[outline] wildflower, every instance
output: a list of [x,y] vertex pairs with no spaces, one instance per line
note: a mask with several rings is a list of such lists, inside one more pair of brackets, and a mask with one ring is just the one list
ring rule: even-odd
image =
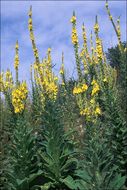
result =
[[83,84],[82,89],[83,92],[85,92],[88,88],[87,84]]
[[95,99],[93,97],[90,101],[91,104],[95,104]]
[[72,16],[72,18],[70,20],[71,23],[75,23],[76,21],[76,16]]
[[82,115],[85,115],[90,116],[91,112],[90,108],[88,107],[86,107],[86,108],[80,111],[81,116]]
[[19,62],[19,57],[18,52],[19,48],[18,41],[17,41],[15,46],[15,50],[16,54],[15,54],[14,67],[17,71],[18,70]]
[[97,94],[100,89],[100,88],[97,82],[95,81],[97,80],[93,80],[91,84],[93,85],[92,93],[91,94],[92,96],[96,94]]
[[83,57],[85,53],[84,48],[80,53],[80,57]]
[[96,40],[96,51],[98,60],[102,60],[103,58],[103,54],[102,43],[100,39],[98,37]]
[[62,75],[64,74],[64,63],[62,63],[59,73]]
[[58,81],[58,77],[54,77],[54,81]]
[[91,83],[91,85],[92,85],[96,84],[96,80],[93,79]]
[[72,31],[72,37],[71,35],[72,39],[72,43],[75,45],[78,44],[78,37],[76,28],[73,28]]
[[12,89],[13,87],[13,81],[12,74],[9,69],[8,71],[7,69],[6,73],[3,73],[3,71],[0,75],[0,92],[4,92],[3,93]]
[[107,78],[105,78],[104,77],[103,82],[107,82]]
[[82,89],[79,87],[74,87],[73,92],[73,94],[78,94],[82,93]]
[[96,34],[97,33],[99,32],[99,24],[97,22],[94,26],[94,30]]
[[24,104],[25,102],[24,101],[26,100],[28,93],[28,91],[27,86],[25,82],[24,82],[20,84],[17,88],[13,89],[12,94],[12,104],[14,107],[14,112],[17,113],[21,113],[24,109],[25,105]]
[[100,90],[99,85],[95,85],[92,90],[92,95],[91,93],[92,97],[94,95]]
[[100,107],[96,107],[95,112],[96,115],[101,115],[101,111]]
[[0,73],[0,92],[3,92],[4,90],[4,84],[3,73]]

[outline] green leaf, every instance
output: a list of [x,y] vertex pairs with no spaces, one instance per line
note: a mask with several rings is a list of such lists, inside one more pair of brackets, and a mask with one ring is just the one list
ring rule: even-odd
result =
[[83,170],[77,170],[75,175],[80,178],[87,182],[87,183],[91,183],[92,178],[91,177],[87,171],[85,170],[81,171]]
[[69,188],[73,190],[74,190],[78,189],[76,187],[75,181],[71,176],[67,176],[66,178],[61,181]]
[[26,189],[24,190],[29,190],[29,186],[28,179],[26,178],[22,180],[18,179],[16,180],[17,182],[17,188],[22,190]]
[[123,188],[124,185],[126,180],[126,178],[124,175],[123,177],[119,174],[117,174],[114,178],[114,180],[113,178],[109,185],[109,188],[115,189],[116,190],[120,190],[118,189]]
[[34,173],[30,175],[28,180],[29,182],[30,183],[39,176],[43,174],[43,171],[40,170],[36,173]]

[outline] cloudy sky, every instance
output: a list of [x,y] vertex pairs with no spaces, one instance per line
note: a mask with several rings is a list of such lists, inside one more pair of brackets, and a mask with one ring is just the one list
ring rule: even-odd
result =
[[[58,73],[61,63],[61,54],[63,50],[65,57],[65,64],[67,71],[68,76],[71,76],[75,70],[75,62],[73,48],[71,41],[71,26],[70,19],[72,15],[73,10],[75,10],[77,18],[77,26],[79,38],[80,43],[82,43],[82,39],[81,26],[83,21],[85,25],[87,30],[88,37],[93,27],[96,15],[98,15],[99,22],[101,31],[100,30],[100,35],[103,40],[105,50],[113,45],[117,44],[117,39],[115,33],[111,24],[108,18],[105,8],[105,1],[99,0],[101,1],[18,1],[20,0],[15,1],[9,0],[11,1],[2,1],[1,4],[1,69],[5,70],[9,67],[14,72],[13,66],[15,53],[14,49],[16,40],[20,41],[19,42],[20,68],[20,78],[29,80],[29,69],[30,65],[34,60],[28,28],[28,12],[30,5],[32,5],[33,11],[33,22],[36,41],[39,52],[40,58],[43,58],[45,56],[47,48],[50,47],[52,48],[52,52],[53,64],[56,64],[55,72]],[[121,15],[121,21],[122,41],[126,40],[126,13],[125,9],[126,5],[126,1],[119,0],[121,1],[115,0],[117,1],[109,1],[109,5],[113,16],[116,20]]]

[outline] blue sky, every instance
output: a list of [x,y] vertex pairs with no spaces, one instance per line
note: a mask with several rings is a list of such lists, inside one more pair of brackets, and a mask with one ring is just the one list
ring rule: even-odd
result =
[[[26,79],[29,83],[29,72],[30,64],[34,62],[34,60],[28,28],[28,11],[31,4],[33,8],[33,22],[36,41],[39,52],[40,58],[43,58],[45,56],[47,48],[50,47],[52,48],[52,52],[53,64],[56,64],[55,72],[58,73],[61,63],[61,54],[63,50],[65,57],[65,66],[67,71],[67,76],[71,76],[74,71],[75,66],[75,62],[73,48],[71,41],[71,26],[70,19],[72,15],[73,10],[75,10],[77,18],[77,25],[79,40],[82,44],[82,37],[81,26],[83,21],[85,24],[88,36],[93,29],[94,21],[97,14],[101,30],[100,35],[103,40],[105,49],[113,45],[117,44],[117,39],[115,33],[111,24],[108,18],[105,8],[105,1],[99,0],[101,1],[20,1],[16,1],[2,1],[1,4],[1,69],[5,70],[10,67],[14,74],[13,66],[15,53],[14,49],[16,40],[20,41],[19,42],[20,70],[20,79]],[[126,40],[126,10],[125,12],[126,1],[120,1],[109,1],[109,5],[113,16],[116,20],[121,15],[121,21],[122,41]]]

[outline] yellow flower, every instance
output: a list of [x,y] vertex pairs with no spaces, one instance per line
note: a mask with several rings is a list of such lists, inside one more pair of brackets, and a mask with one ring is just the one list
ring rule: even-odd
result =
[[83,84],[82,89],[83,92],[87,90],[88,88],[87,84]]
[[15,109],[15,113],[19,113],[20,111],[20,110],[17,106]]
[[91,93],[92,96],[96,94],[97,93],[99,93],[97,92],[101,89],[100,88],[97,82],[95,81],[97,80],[93,80],[91,84],[93,85],[92,94]]
[[73,92],[73,94],[78,94],[82,93],[82,89],[79,87],[74,87]]
[[15,47],[15,56],[14,63],[14,67],[17,71],[19,64],[19,56],[18,52],[19,48],[18,42],[17,40]]
[[95,104],[95,99],[92,98],[90,101],[91,104]]
[[76,21],[76,16],[72,16],[72,18],[70,20],[71,23],[75,23]]
[[96,84],[96,80],[93,79],[91,83],[91,85],[92,85]]
[[98,107],[96,107],[95,112],[96,115],[101,115],[101,109]]
[[91,112],[90,108],[88,107],[86,107],[86,108],[80,111],[80,115],[83,115],[90,116]]
[[48,52],[51,52],[51,48],[48,48]]
[[16,41],[15,49],[19,49],[18,41],[17,43]]
[[12,94],[12,104],[14,108],[14,112],[17,113],[21,113],[24,109],[24,101],[26,100],[28,92],[27,86],[25,82],[21,83],[16,89],[13,89]]
[[104,77],[103,82],[107,82],[107,78],[105,78]]
[[58,77],[54,77],[54,81],[58,81]]
[[98,60],[102,60],[103,58],[103,54],[102,43],[100,39],[98,37],[96,40],[96,51]]
[[94,30],[96,34],[97,33],[99,32],[99,24],[97,22],[94,26]]
[[72,42],[74,45],[78,44],[78,37],[76,28],[73,28],[72,30],[72,34],[71,39],[72,37]]

